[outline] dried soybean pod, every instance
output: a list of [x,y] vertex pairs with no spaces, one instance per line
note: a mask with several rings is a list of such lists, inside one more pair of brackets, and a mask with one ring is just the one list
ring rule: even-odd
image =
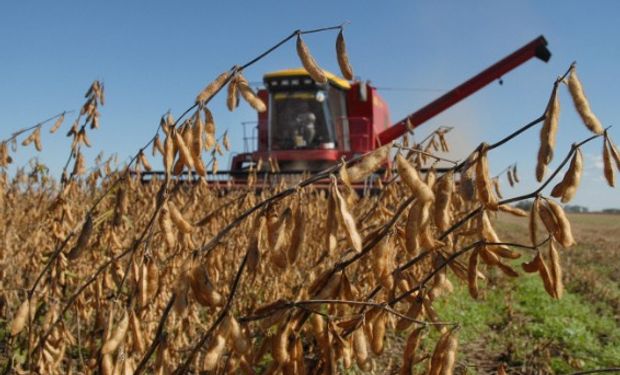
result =
[[212,168],[211,172],[213,176],[217,175],[219,168],[218,160],[214,158],[213,157]]
[[478,198],[485,207],[492,210],[497,210],[498,203],[497,198],[491,188],[491,180],[489,174],[487,154],[488,145],[484,143],[480,147],[478,154],[478,158],[475,165],[476,171],[476,190]]
[[436,185],[435,192],[435,198],[434,215],[435,223],[441,231],[445,231],[449,228],[450,224],[451,215],[450,211],[454,186],[454,175],[452,170],[443,175],[443,176]]
[[291,360],[286,368],[286,372],[284,373],[289,373],[297,375],[305,374],[305,366],[304,361],[305,361],[302,341],[300,337],[296,337],[291,344],[292,348],[290,349],[291,353]]
[[354,183],[362,181],[371,174],[375,172],[381,165],[385,163],[389,155],[389,152],[392,146],[391,142],[383,146],[366,155],[357,163],[352,166],[347,168],[347,173],[352,183]]
[[325,326],[322,316],[318,314],[312,314],[309,319],[310,319],[310,324],[312,332],[315,336],[315,337],[319,337],[322,336],[323,332],[324,332]]
[[235,350],[239,353],[243,353],[247,352],[248,348],[248,344],[243,336],[240,325],[236,319],[229,313],[224,319],[221,326],[222,331],[223,335],[232,340],[234,345]]
[[425,332],[426,328],[423,326],[412,331],[409,335],[403,353],[403,363],[400,370],[400,375],[411,375],[411,366],[415,363],[416,357],[416,353],[420,345],[423,334]]
[[501,193],[499,182],[499,178],[493,178],[492,181],[492,185],[493,185],[496,196],[500,199],[503,199],[503,197]]
[[436,344],[432,355],[428,373],[428,375],[440,375],[442,370],[448,347],[451,331],[445,331],[439,338]]
[[132,309],[130,316],[131,331],[133,344],[133,349],[139,353],[143,353],[145,349],[145,343],[143,334],[141,329],[139,320]]
[[174,309],[177,315],[182,316],[186,311],[188,304],[188,295],[190,284],[189,275],[190,271],[187,265],[183,265],[181,271],[174,282],[173,287],[174,305]]
[[541,258],[541,255],[539,251],[536,256],[529,262],[525,263],[522,263],[522,267],[525,272],[529,273],[533,273],[538,271]]
[[134,359],[130,357],[126,357],[124,362],[123,364],[122,375],[133,375],[135,371],[136,366],[135,365]]
[[510,169],[508,169],[507,174],[507,178],[510,186],[513,187],[515,183],[514,182],[512,174],[512,170]]
[[186,220],[173,202],[170,201],[166,203],[170,214],[170,218],[177,228],[177,229],[183,233],[191,233],[194,229],[192,225]]
[[297,260],[300,250],[303,247],[305,238],[305,228],[306,222],[303,211],[300,203],[295,211],[294,218],[294,225],[293,232],[291,236],[290,244],[287,253],[289,262],[292,264]]
[[290,357],[288,350],[288,345],[290,329],[290,325],[286,322],[278,331],[272,340],[272,354],[274,358],[280,366],[284,366],[289,361]]
[[239,100],[239,92],[237,84],[237,75],[235,74],[229,82],[227,89],[227,99],[226,101],[229,111],[233,111],[238,106]]
[[213,81],[206,86],[199,94],[196,98],[196,104],[204,103],[210,100],[213,95],[218,92],[221,88],[226,82],[230,76],[230,72],[227,71],[221,74]]
[[84,143],[87,147],[91,147],[92,146],[86,132],[86,128],[84,127],[82,127],[78,133],[78,138],[77,136],[78,143],[80,142]]
[[191,155],[194,166],[196,171],[200,176],[205,177],[206,175],[206,170],[201,156],[203,145],[203,139],[202,135],[205,126],[200,115],[200,111],[196,111],[194,118],[194,123],[191,129]]
[[472,298],[477,299],[479,295],[477,282],[478,276],[479,252],[479,248],[474,249],[469,258],[468,267],[468,289],[470,294]]
[[540,201],[538,196],[534,200],[530,210],[529,217],[529,233],[532,244],[532,246],[537,246],[538,241],[537,240],[537,230],[538,232],[537,218],[539,215],[540,205]]
[[112,356],[108,354],[101,357],[101,373],[104,375],[113,375],[114,373],[114,365]]
[[345,187],[345,194],[348,205],[354,205],[359,198],[356,193],[351,182],[345,162],[344,161],[339,169],[339,177],[341,181]]
[[[173,135],[174,135],[174,142],[179,152],[179,162],[183,165],[187,166],[189,170],[194,169],[194,165],[192,156],[190,150],[184,140],[183,134],[176,130]],[[179,175],[180,173],[174,173]]]
[[[338,345],[337,348],[337,355],[336,353],[337,358],[342,358],[343,367],[346,369],[350,369],[352,365],[353,361],[353,350],[352,346],[351,339],[343,339],[339,334],[334,334],[334,338],[336,339]],[[299,339],[298,342],[302,342]]]
[[501,262],[497,254],[496,254],[488,249],[487,246],[483,246],[479,248],[479,255],[483,261],[487,264],[492,266],[496,266]]
[[326,227],[326,245],[330,254],[336,249],[337,245],[337,231],[338,227],[337,208],[338,210],[336,199],[333,192],[331,188],[327,197],[327,204]]
[[546,172],[547,167],[546,164],[542,163],[541,160],[540,152],[539,150],[539,155],[537,163],[535,172],[537,181],[540,182],[542,181]]
[[171,172],[172,172],[172,168],[174,159],[174,144],[172,132],[176,132],[172,128],[166,136],[164,143],[164,149],[163,158],[165,173],[168,178]]
[[555,217],[548,206],[542,202],[539,207],[539,215],[549,234],[556,236],[559,230],[559,226],[557,222]]
[[72,125],[70,129],[67,133],[66,136],[69,137],[73,136],[74,138],[74,142],[75,142],[77,137],[78,131],[78,127],[79,123],[77,119]]
[[612,158],[610,148],[609,149],[607,138],[605,138],[603,142],[603,152],[604,174],[607,182],[610,187],[615,187],[615,180],[614,169],[612,165]]
[[0,145],[0,167],[5,167],[12,162],[12,158],[9,154],[9,149],[7,143],[8,142],[1,142]]
[[85,247],[87,246],[93,230],[93,224],[92,215],[88,214],[77,241],[76,244],[67,255],[67,259],[73,260],[79,257]]
[[145,261],[140,267],[139,276],[138,299],[140,307],[146,307],[148,304],[148,268]]
[[325,281],[317,285],[320,288],[314,293],[312,285],[310,289],[311,295],[315,295],[319,299],[326,299],[333,298],[338,292],[342,283],[342,273],[337,272],[330,275],[329,269],[323,276],[330,276],[323,280],[317,279],[317,281]]
[[230,141],[228,135],[228,130],[226,130],[222,138],[222,144],[227,151],[230,151],[231,145],[230,146]]
[[528,217],[528,213],[525,211],[519,208],[511,206],[507,204],[503,204],[498,207],[500,211],[501,211],[512,214],[512,215],[520,217]]
[[557,95],[558,81],[554,85],[545,114],[545,118],[541,129],[540,138],[541,142],[538,153],[536,172],[537,181],[541,182],[544,177],[546,166],[552,161],[554,149],[556,141],[556,137],[558,126],[560,106],[559,101],[559,96]]
[[166,203],[161,208],[159,219],[160,228],[161,228],[164,234],[164,238],[167,245],[168,245],[169,249],[173,249],[176,244],[176,237],[173,232],[172,227],[172,222],[170,212]]
[[332,283],[332,279],[337,278],[338,282],[337,286],[339,286],[339,281],[340,277],[339,273],[333,273],[329,270],[325,270],[312,280],[311,284],[308,288],[308,294],[313,297],[316,296],[323,290],[327,287],[327,285]]
[[223,353],[225,348],[226,340],[224,336],[219,333],[213,338],[210,346],[207,350],[203,358],[202,366],[202,370],[207,371],[213,370],[216,366],[219,359]]
[[[28,146],[34,139],[34,132],[32,132],[29,136],[24,139],[21,144],[23,145],[21,146]],[[37,129],[39,129],[38,127]],[[36,129],[35,130],[36,132]]]
[[362,369],[368,369],[370,360],[368,350],[368,340],[365,333],[363,328],[359,326],[353,333],[353,346],[355,354],[357,365]]
[[261,216],[257,218],[254,224],[253,236],[250,242],[247,254],[247,262],[248,270],[251,275],[255,276],[257,271],[260,260],[260,246],[263,234],[265,230],[266,222],[265,216]]
[[[480,231],[483,237],[487,242],[498,243],[502,242],[499,238],[492,226],[487,213],[485,209],[481,214],[479,222],[481,226]],[[520,257],[520,254],[516,252],[512,252],[508,246],[504,245],[487,245],[486,248],[494,253],[499,256],[506,258],[516,259]]]
[[516,163],[513,167],[512,171],[512,175],[515,183],[519,183],[520,181],[517,172],[517,166]]
[[327,79],[322,69],[320,68],[311,54],[306,44],[301,37],[301,33],[298,33],[297,36],[296,47],[298,55],[301,61],[303,66],[308,73],[312,78],[315,81],[319,84],[323,84],[327,83]]
[[148,278],[147,283],[147,292],[150,299],[154,298],[158,291],[159,287],[160,278],[159,277],[159,270],[155,260],[147,257]]
[[421,205],[416,202],[410,207],[409,212],[407,218],[405,229],[405,246],[407,251],[411,256],[415,256],[419,255],[420,249],[420,243],[418,233],[420,230],[418,221],[420,216],[420,209]]
[[292,215],[292,211],[290,207],[286,207],[281,213],[277,213],[276,210],[271,210],[268,214],[268,226],[267,226],[269,234],[268,237],[268,242],[271,247],[276,248],[278,247],[278,243],[282,243],[285,238],[287,233],[287,229],[290,223],[290,219]]
[[385,312],[381,311],[372,321],[372,333],[373,331],[371,346],[372,351],[376,354],[380,356],[383,352],[384,346],[384,340],[386,329],[387,316]]
[[554,197],[561,198],[561,203],[567,203],[572,199],[580,182],[583,166],[583,157],[580,149],[576,148],[569,167],[561,182],[556,185],[552,190],[551,195]]
[[123,317],[109,339],[106,341],[101,350],[101,354],[104,355],[113,353],[123,341],[127,332],[129,325],[129,315],[125,310]]
[[57,119],[53,125],[50,129],[50,133],[55,133],[60,127],[64,121],[65,117],[65,113],[63,112]]
[[410,189],[415,197],[421,202],[429,202],[435,199],[432,190],[421,180],[417,171],[402,155],[398,154],[396,157],[398,171],[401,178]]
[[371,253],[372,268],[375,279],[379,281],[387,274],[389,273],[388,268],[388,261],[391,253],[390,236],[386,236],[378,243],[372,248]]
[[41,135],[40,137],[41,127],[37,127],[33,133],[33,139],[35,146],[36,150],[40,152],[41,150],[42,152]]
[[151,152],[152,156],[155,156],[158,151],[163,157],[165,151],[160,139],[159,133],[157,133],[154,138]]
[[148,161],[142,150],[141,150],[138,155],[137,158],[138,163],[143,165],[146,171],[151,171],[152,169],[152,167]]
[[515,278],[519,276],[519,274],[510,266],[501,262],[500,261],[497,265],[498,268],[506,275],[510,277],[514,277]]
[[543,282],[544,287],[548,294],[553,298],[559,298],[554,287],[553,280],[551,279],[551,275],[547,266],[542,256],[540,256],[538,263],[538,271],[541,278]]
[[420,214],[418,219],[419,230],[418,234],[421,246],[427,249],[434,249],[442,244],[438,241],[434,238],[433,232],[431,228],[430,211],[431,206],[433,202],[420,203],[417,202],[413,205],[420,205]]
[[86,164],[83,154],[79,151],[76,157],[74,167],[72,171],[72,175],[77,176],[82,175],[85,173],[86,169],[85,162]]
[[583,157],[581,149],[577,148],[576,152],[574,157],[575,163],[571,163],[571,167],[568,174],[570,183],[568,185],[561,200],[563,204],[566,203],[572,199],[579,185],[583,169]]
[[346,45],[344,37],[342,28],[341,28],[337,38],[336,45],[337,56],[338,62],[342,75],[348,80],[353,80],[353,73],[352,68],[350,64],[346,48]]
[[604,130],[600,122],[592,111],[588,100],[584,93],[582,85],[577,75],[575,65],[571,66],[571,67],[568,79],[568,87],[576,109],[582,120],[589,130],[596,134],[602,134]]
[[475,195],[475,185],[473,177],[473,168],[471,168],[471,161],[468,159],[464,168],[461,172],[459,183],[459,193],[464,200],[468,202],[474,199]]
[[329,329],[325,330],[321,339],[321,344],[320,344],[324,366],[324,370],[326,374],[338,374],[336,358],[337,340],[334,336],[334,332],[336,332],[332,328],[333,322],[328,327]]
[[570,222],[566,216],[562,207],[558,203],[554,201],[549,199],[547,202],[552,213],[558,226],[558,230],[554,236],[559,243],[564,247],[568,247],[574,245],[575,243],[572,233]]
[[563,287],[561,266],[557,250],[554,245],[554,241],[550,239],[549,244],[549,252],[550,270],[550,274],[556,298],[562,298],[564,288]]
[[199,265],[192,268],[189,275],[189,282],[193,293],[199,303],[205,306],[218,307],[225,301],[222,296],[215,288],[211,282],[208,275],[207,268],[204,266]]
[[606,137],[606,141],[607,141],[610,152],[615,161],[616,164],[616,168],[620,171],[620,153],[617,149],[616,146],[609,137]]
[[249,85],[248,81],[239,73],[237,77],[237,85],[242,97],[258,112],[265,112],[267,108],[265,104],[254,92]]
[[332,184],[331,188],[338,207],[339,216],[341,219],[347,235],[347,239],[351,247],[359,253],[362,249],[362,239],[357,229],[357,226],[355,220],[350,212],[345,199],[341,195],[337,186],[336,178],[332,175]]
[[440,143],[441,149],[444,152],[449,152],[450,150],[449,146],[445,138],[445,134],[447,133],[448,129],[443,129],[445,130],[437,130],[436,133],[438,137]]
[[22,303],[15,314],[11,323],[10,328],[10,332],[11,336],[15,336],[21,332],[24,328],[28,319],[30,305],[28,297]]
[[205,118],[204,129],[205,135],[205,139],[204,146],[206,150],[210,150],[210,149],[215,147],[216,143],[215,135],[216,127],[213,115],[211,111],[207,107],[203,107],[203,111]]
[[448,332],[449,336],[446,345],[445,352],[442,357],[441,375],[452,375],[454,372],[454,368],[456,359],[456,355],[458,346],[458,329],[454,329]]

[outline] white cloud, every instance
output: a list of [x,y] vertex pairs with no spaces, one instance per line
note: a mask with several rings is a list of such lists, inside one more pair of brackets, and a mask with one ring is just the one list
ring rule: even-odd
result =
[[602,155],[598,154],[588,153],[584,153],[585,161],[585,169],[597,169],[602,170],[603,168],[603,160]]

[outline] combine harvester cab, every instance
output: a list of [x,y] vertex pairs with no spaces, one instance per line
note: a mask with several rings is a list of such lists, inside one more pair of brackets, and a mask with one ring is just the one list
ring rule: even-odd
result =
[[268,105],[268,111],[259,114],[257,129],[256,151],[236,155],[232,160],[231,175],[243,179],[250,167],[262,166],[259,175],[271,174],[272,164],[279,172],[277,177],[293,178],[305,174],[318,172],[335,164],[343,157],[347,159],[371,151],[380,145],[378,135],[391,125],[387,105],[377,92],[375,88],[364,82],[349,82],[326,71],[328,83],[323,85],[317,84],[302,67],[269,73],[264,76],[265,89],[261,89],[258,94]]
[[234,182],[244,184],[250,171],[256,171],[259,184],[271,184],[271,176],[294,180],[304,175],[318,172],[333,165],[343,158],[348,159],[369,152],[402,136],[411,129],[415,128],[532,58],[536,57],[545,62],[551,58],[545,38],[540,36],[483,71],[395,124],[391,125],[388,107],[375,88],[365,82],[349,82],[326,71],[328,83],[318,85],[303,68],[271,72],[264,76],[264,89],[259,90],[258,95],[267,105],[267,111],[258,114],[256,150],[236,155],[232,161],[230,172]]

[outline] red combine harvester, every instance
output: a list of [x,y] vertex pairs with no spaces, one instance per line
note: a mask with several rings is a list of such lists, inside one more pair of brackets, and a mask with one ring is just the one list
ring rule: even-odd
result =
[[532,58],[536,57],[546,62],[552,57],[544,37],[540,36],[534,40],[412,114],[392,125],[390,121],[388,106],[378,93],[376,88],[364,82],[350,82],[328,73],[328,83],[321,85],[316,83],[304,69],[293,69],[269,73],[264,76],[264,89],[259,90],[258,94],[268,107],[267,111],[258,114],[257,137],[257,147],[255,151],[238,154],[232,159],[230,174],[237,180],[243,180],[251,168],[255,169],[260,158],[264,161],[263,171],[269,168],[269,157],[277,163],[280,173],[289,174],[319,171],[337,163],[341,158],[347,159],[371,151],[404,135],[408,130],[407,122],[415,128]]

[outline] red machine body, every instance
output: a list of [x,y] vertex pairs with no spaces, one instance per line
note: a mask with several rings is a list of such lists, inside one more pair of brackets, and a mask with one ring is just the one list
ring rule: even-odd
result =
[[336,163],[342,158],[348,159],[354,156],[368,152],[405,134],[409,128],[417,127],[533,57],[548,61],[551,55],[544,37],[540,36],[470,79],[393,125],[390,120],[388,105],[381,97],[375,88],[363,82],[349,82],[328,73],[328,84],[318,86],[303,69],[293,69],[266,74],[264,78],[265,87],[257,93],[268,105],[268,111],[258,114],[256,150],[236,155],[232,162],[230,174],[245,173],[256,165],[260,159],[266,162],[270,159],[276,162],[282,172],[316,172]]

